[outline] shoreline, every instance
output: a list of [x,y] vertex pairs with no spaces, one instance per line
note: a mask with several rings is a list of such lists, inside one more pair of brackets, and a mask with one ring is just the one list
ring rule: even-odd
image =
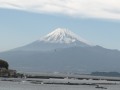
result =
[[[70,79],[64,78],[66,79],[43,79],[27,78],[26,79],[20,78],[0,78],[0,90],[64,90],[64,88],[66,88],[65,90],[78,90],[82,88],[82,90],[96,90],[100,89],[115,90],[113,89],[118,90],[119,90],[120,86],[120,81],[115,81],[99,80],[86,80]],[[6,89],[1,89],[1,88],[5,88]],[[115,89],[116,87],[117,89]]]

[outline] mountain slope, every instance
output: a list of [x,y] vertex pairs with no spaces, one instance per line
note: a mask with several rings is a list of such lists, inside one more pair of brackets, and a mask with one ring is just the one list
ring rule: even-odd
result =
[[74,43],[78,44],[76,43],[78,42],[85,45],[89,45],[86,40],[83,39],[77,35],[72,32],[67,30],[67,29],[62,28],[58,28],[56,29],[52,32],[40,39],[40,41],[43,41],[51,43],[62,43],[67,44]]
[[58,28],[60,29],[57,29],[51,33],[30,44],[25,46],[14,49],[6,52],[0,53],[0,58],[7,60],[12,67],[18,70],[25,71],[37,71],[56,72],[84,72],[103,71],[116,71],[120,72],[120,64],[119,66],[120,60],[120,51],[107,49],[99,46],[93,46],[88,43],[83,39],[71,32],[67,30]]
[[43,37],[42,37],[38,40],[32,43],[25,46],[20,47],[13,50],[18,51],[18,50],[21,51],[47,51],[60,48],[64,48],[75,47],[81,46],[82,47],[89,47],[91,46],[88,42],[72,32],[62,28],[58,28],[56,29],[52,32]]
[[120,64],[119,66],[120,60],[120,53],[119,51],[106,49],[98,46],[93,46],[95,47],[74,47],[63,49],[58,49],[47,52],[35,51],[13,51],[2,53],[0,55],[3,59],[8,60],[8,61],[13,68],[24,71],[49,71],[53,72],[57,71],[64,72],[68,71],[69,72],[84,72],[101,71],[116,71],[120,72]]

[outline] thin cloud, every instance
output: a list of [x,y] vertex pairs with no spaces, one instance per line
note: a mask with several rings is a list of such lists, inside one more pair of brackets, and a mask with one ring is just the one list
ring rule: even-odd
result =
[[76,15],[76,17],[93,18],[99,18],[112,19],[116,19],[120,20],[120,12],[119,14],[120,8],[120,0],[0,0],[0,7],[3,8],[17,9],[29,11],[40,13],[57,13],[64,14],[75,17]]

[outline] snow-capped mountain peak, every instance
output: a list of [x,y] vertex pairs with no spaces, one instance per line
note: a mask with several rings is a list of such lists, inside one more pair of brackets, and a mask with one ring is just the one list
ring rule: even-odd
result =
[[43,41],[53,43],[59,43],[70,44],[73,43],[71,44],[76,43],[83,43],[87,45],[90,45],[88,42],[77,35],[67,29],[62,28],[58,28],[56,29],[52,32],[41,38],[40,41]]

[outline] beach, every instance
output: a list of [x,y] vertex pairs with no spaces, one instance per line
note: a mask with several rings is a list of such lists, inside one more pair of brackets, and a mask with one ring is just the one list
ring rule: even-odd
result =
[[[70,79],[72,80],[66,79],[42,79],[44,80],[40,79],[29,79],[25,80],[21,79],[2,79],[0,82],[0,90],[101,90],[105,89],[110,90],[119,90],[120,88],[120,84],[119,84],[120,82],[118,81],[113,81],[97,80],[76,80]],[[72,83],[80,83],[76,85],[66,84],[67,82]],[[103,87],[105,88],[96,88],[96,85],[100,85],[98,86]],[[38,83],[35,83],[36,82]]]

